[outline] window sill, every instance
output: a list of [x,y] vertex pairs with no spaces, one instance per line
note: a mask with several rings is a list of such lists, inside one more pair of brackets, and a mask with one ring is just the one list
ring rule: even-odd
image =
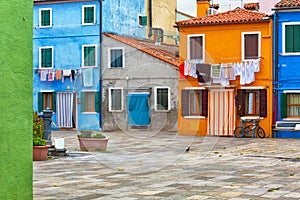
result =
[[240,118],[243,120],[250,120],[259,119],[263,119],[263,117],[257,116],[244,116]]
[[299,56],[300,54],[300,52],[296,52],[294,53],[285,53],[279,54],[282,56]]
[[300,122],[300,118],[283,118],[283,121],[289,121],[294,122],[297,121],[295,122]]
[[122,113],[124,111],[122,110],[109,110],[110,113]]
[[87,26],[96,25],[96,23],[82,23],[83,26]]
[[171,111],[169,110],[154,110],[155,112],[160,113],[167,113]]
[[207,117],[201,116],[184,116],[184,119],[204,119]]

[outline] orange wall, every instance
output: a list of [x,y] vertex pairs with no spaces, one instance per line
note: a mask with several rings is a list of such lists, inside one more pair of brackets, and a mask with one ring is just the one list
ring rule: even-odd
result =
[[[184,61],[187,57],[187,36],[190,34],[205,34],[205,63],[211,64],[215,63],[217,64],[242,61],[242,32],[261,32],[261,58],[260,72],[255,72],[255,83],[244,85],[242,86],[262,86],[267,89],[268,116],[263,119],[260,123],[269,137],[272,131],[272,27],[271,22],[266,22],[264,23],[254,23],[215,25],[207,25],[203,26],[179,28],[180,36],[180,53],[181,61]],[[186,82],[184,79],[179,79],[179,98],[178,129],[180,134],[185,135],[206,135],[206,119],[183,119],[181,116],[181,90],[185,87],[199,87],[198,82],[192,78],[188,78]],[[229,82],[232,85],[237,85],[236,89],[240,89],[239,80],[239,76],[237,76],[237,80]],[[237,117],[237,125],[239,125],[239,117]]]

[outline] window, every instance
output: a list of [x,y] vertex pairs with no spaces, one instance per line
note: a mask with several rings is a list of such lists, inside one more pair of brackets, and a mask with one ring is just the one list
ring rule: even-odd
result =
[[39,50],[39,64],[40,68],[53,68],[53,47],[40,47]]
[[99,92],[81,92],[81,102],[80,100],[81,108],[81,112],[100,112],[100,103]]
[[125,64],[124,65],[125,60],[124,62],[125,57],[124,52],[124,48],[110,48],[109,51],[109,64],[110,62],[109,68],[124,68]]
[[158,111],[166,110],[170,110],[170,88],[168,87],[155,87],[155,110]]
[[256,59],[260,57],[260,32],[244,32],[246,33],[242,33],[242,58],[243,60],[248,59]]
[[109,88],[109,111],[122,111],[123,109],[123,89],[121,88]]
[[204,61],[204,49],[205,45],[204,35],[192,35],[188,36],[188,58],[191,59],[200,59],[203,63]]
[[82,49],[83,53],[82,52],[83,58],[83,67],[95,67],[96,65],[96,46],[94,45],[84,45]]
[[139,15],[138,18],[138,25],[141,26],[146,26],[147,24],[147,16],[141,15]]
[[181,102],[181,112],[182,116],[204,116],[206,117],[208,113],[207,107],[208,105],[208,91],[203,89],[199,89],[195,88],[196,89],[190,89],[182,90]]
[[283,47],[283,53],[300,53],[300,23],[298,24],[284,24],[284,38],[283,42],[286,44]]
[[57,111],[56,110],[56,93],[54,92],[39,92],[38,95],[38,112],[42,112],[44,110],[48,108],[54,111],[53,112]]
[[44,9],[40,9],[39,12],[39,26],[42,27],[52,27],[52,9],[50,8],[46,8]]
[[83,24],[87,25],[94,24],[95,24],[95,5],[89,5],[87,6],[83,6],[82,9],[82,20]]
[[281,117],[284,118],[288,118],[286,117],[293,118],[299,118],[300,116],[300,95],[299,91],[298,93],[292,92],[294,93],[287,92],[289,93],[282,93],[281,96]]
[[239,89],[237,90],[237,94],[238,108],[237,106],[239,116],[255,116],[266,117],[267,115],[267,94],[266,89]]

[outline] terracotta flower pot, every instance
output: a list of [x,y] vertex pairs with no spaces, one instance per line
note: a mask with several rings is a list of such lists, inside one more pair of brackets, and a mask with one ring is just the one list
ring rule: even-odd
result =
[[49,146],[33,146],[33,160],[36,161],[42,161],[47,160],[48,156],[48,154]]
[[108,138],[101,139],[99,138],[78,138],[79,143],[80,147],[80,150],[85,151],[105,151],[107,146],[108,140]]

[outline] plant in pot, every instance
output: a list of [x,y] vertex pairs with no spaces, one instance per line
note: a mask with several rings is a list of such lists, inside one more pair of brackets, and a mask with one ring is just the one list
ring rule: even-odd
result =
[[85,130],[87,131],[80,131],[80,133],[78,136],[77,134],[80,148],[80,150],[85,151],[105,151],[107,147],[108,139],[108,138],[105,134],[97,132],[94,132],[90,130]]
[[34,112],[33,115],[33,160],[36,161],[40,161],[47,160],[48,156],[49,147],[45,139],[43,139],[44,133],[44,122],[43,118],[40,118],[37,112]]

